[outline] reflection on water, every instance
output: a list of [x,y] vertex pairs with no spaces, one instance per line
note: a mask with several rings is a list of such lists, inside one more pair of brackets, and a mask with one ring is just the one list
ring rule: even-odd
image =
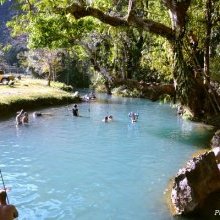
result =
[[[101,220],[106,219],[129,220],[156,219],[160,220],[173,219],[170,215],[164,202],[163,195],[168,181],[198,148],[205,146],[209,130],[200,125],[184,121],[175,117],[175,111],[168,106],[139,99],[108,97],[99,96],[98,102],[78,104],[81,117],[73,117],[71,111],[71,105],[63,107],[46,109],[52,116],[47,115],[37,118],[30,117],[30,125],[16,127],[13,118],[0,123],[1,133],[0,132],[1,165],[6,185],[13,189],[9,194],[10,202],[16,204],[20,213],[19,220],[46,220],[51,219],[58,220],[75,219],[83,220],[90,219]],[[131,111],[138,112],[140,116],[137,123],[132,124],[128,116]],[[104,123],[100,121],[108,114],[113,114],[114,120],[110,123]]]

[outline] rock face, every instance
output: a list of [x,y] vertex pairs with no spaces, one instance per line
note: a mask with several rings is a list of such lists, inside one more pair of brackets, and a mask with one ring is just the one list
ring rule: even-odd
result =
[[211,151],[194,158],[188,162],[185,168],[179,170],[175,178],[174,185],[172,189],[171,196],[172,203],[174,210],[174,214],[179,215],[189,215],[195,213],[200,209],[201,209],[206,199],[211,193],[216,192],[220,190],[220,172],[217,165],[216,160],[215,154]]

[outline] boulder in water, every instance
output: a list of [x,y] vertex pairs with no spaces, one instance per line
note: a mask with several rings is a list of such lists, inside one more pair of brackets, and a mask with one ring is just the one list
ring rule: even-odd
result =
[[174,215],[189,215],[197,212],[204,207],[202,207],[206,199],[211,194],[220,190],[220,172],[217,165],[216,160],[215,154],[211,151],[206,153],[205,153],[194,158],[188,162],[185,168],[180,169],[175,178],[174,183],[171,194],[171,199],[174,210]]

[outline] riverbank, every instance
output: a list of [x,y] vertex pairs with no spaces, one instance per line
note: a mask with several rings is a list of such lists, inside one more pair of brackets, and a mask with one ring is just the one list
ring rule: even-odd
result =
[[47,81],[40,79],[23,78],[20,80],[16,80],[13,85],[0,85],[0,117],[4,117],[13,114],[21,109],[29,110],[38,109],[51,106],[58,105],[67,104],[77,102],[81,101],[80,100],[79,96],[75,94],[71,91],[71,87],[64,84],[63,83],[51,82],[51,87],[47,86]]

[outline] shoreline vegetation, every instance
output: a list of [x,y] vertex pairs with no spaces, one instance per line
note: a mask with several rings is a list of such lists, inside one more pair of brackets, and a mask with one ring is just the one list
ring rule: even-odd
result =
[[10,85],[0,85],[0,118],[9,116],[14,114],[21,109],[32,110],[38,109],[51,106],[61,105],[80,102],[81,100],[78,94],[73,92],[73,88],[62,83],[55,82],[51,82],[51,87],[47,86],[47,81],[42,79],[34,79],[23,76],[21,80],[16,80],[14,84]]

